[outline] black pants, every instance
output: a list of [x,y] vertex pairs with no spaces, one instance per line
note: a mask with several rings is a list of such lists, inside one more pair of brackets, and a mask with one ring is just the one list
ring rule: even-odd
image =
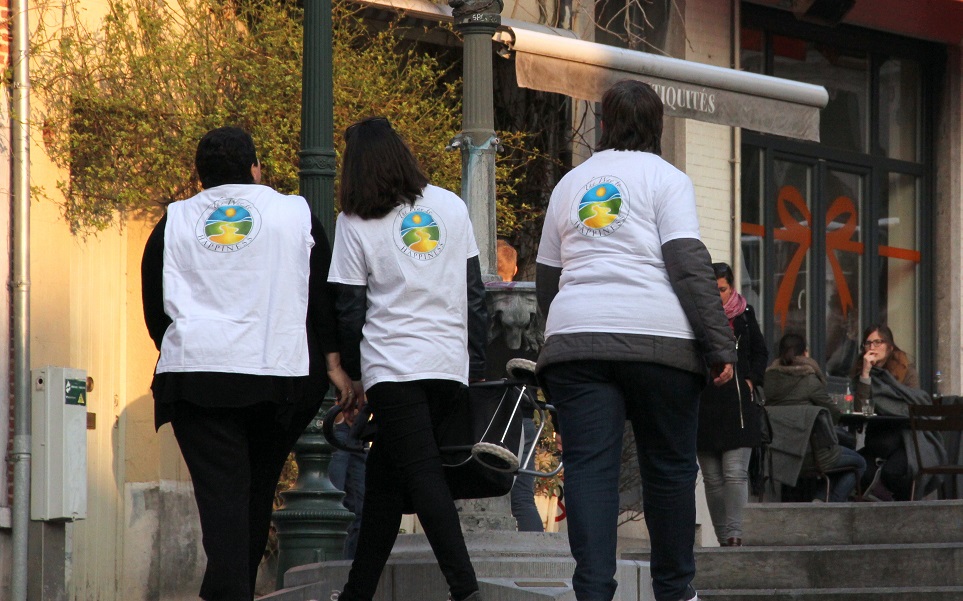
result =
[[346,584],[340,598],[344,601],[370,601],[374,596],[380,576],[389,557],[400,527],[404,500],[410,498],[454,599],[460,601],[479,589],[466,547],[457,512],[444,476],[441,460],[433,431],[450,409],[459,384],[452,381],[427,380],[413,382],[376,384],[367,391],[367,399],[378,425],[378,431],[367,460],[362,521],[355,558]]
[[883,427],[867,428],[864,448],[860,451],[867,460],[868,469],[864,475],[862,483],[864,490],[869,486],[875,474],[875,458],[886,460],[881,467],[881,482],[893,495],[895,500],[902,501],[909,500],[913,482],[912,469],[909,465],[909,461],[904,443],[902,430],[898,427]]
[[264,403],[238,408],[206,408],[184,402],[179,405],[171,422],[179,446],[191,475],[201,523],[203,544],[207,557],[207,565],[199,596],[206,601],[248,601],[252,599],[257,570],[266,546],[276,486],[285,461],[295,442],[317,412],[321,401],[300,406],[286,426],[277,421],[278,404]]

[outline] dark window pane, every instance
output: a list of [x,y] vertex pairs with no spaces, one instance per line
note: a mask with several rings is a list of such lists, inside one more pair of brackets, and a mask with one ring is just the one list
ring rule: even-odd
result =
[[909,161],[919,161],[920,134],[921,78],[919,63],[911,60],[889,59],[882,64],[879,71],[880,107],[879,140],[882,152],[889,157]]
[[870,71],[868,54],[861,52],[852,52],[784,36],[773,36],[774,76],[825,86],[829,94],[829,104],[820,112],[820,142],[825,145],[856,152],[867,152],[869,112],[868,107]]
[[764,246],[765,230],[763,218],[763,189],[762,151],[757,147],[743,146],[742,189],[741,211],[742,215],[741,233],[742,259],[743,263],[739,291],[758,312],[763,308]]

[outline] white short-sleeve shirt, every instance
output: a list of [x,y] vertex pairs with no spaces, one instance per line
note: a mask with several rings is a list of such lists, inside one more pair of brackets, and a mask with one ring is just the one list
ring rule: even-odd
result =
[[445,379],[468,383],[467,320],[467,260],[479,254],[465,203],[457,195],[429,184],[413,205],[403,204],[381,219],[366,219],[341,213],[338,217],[328,280],[334,283],[366,286],[368,303],[361,347],[362,380],[365,389],[384,381],[399,382],[426,379]]
[[656,155],[646,152],[606,150],[599,152],[564,176],[554,190],[546,214],[537,260],[541,264],[562,269],[558,293],[552,303],[546,326],[546,338],[556,334],[591,332],[637,334],[692,339],[694,335],[666,272],[661,246],[669,241],[682,238],[700,238],[693,185],[686,175]]

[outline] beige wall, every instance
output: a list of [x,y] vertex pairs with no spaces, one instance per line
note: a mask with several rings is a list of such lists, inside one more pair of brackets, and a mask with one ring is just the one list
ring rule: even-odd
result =
[[963,100],[963,47],[949,48],[945,78],[943,82],[937,131],[945,133],[938,136],[935,156],[937,167],[935,192],[936,212],[934,232],[937,243],[934,268],[935,276],[935,316],[934,320],[936,347],[934,370],[940,369],[946,382],[943,388],[944,393],[959,394],[963,387],[963,304],[963,240],[959,233],[963,230]]
[[[31,203],[31,240],[30,339],[31,367],[54,365],[85,369],[95,384],[88,398],[88,411],[96,415],[96,428],[88,430],[88,518],[69,525],[67,559],[70,598],[79,601],[134,601],[150,599],[195,599],[204,563],[195,508],[188,475],[168,426],[155,434],[150,382],[157,354],[144,326],[140,293],[140,261],[144,244],[156,218],[132,220],[88,237],[73,236],[64,222],[56,183],[66,175],[47,159],[40,136],[34,131],[31,152],[31,183],[40,190]],[[95,19],[104,11],[103,1],[84,1],[85,18]],[[43,110],[34,103],[35,123]]]

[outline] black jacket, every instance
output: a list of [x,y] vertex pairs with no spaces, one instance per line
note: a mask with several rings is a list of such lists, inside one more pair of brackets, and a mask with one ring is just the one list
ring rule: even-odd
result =
[[754,387],[761,387],[768,362],[768,352],[765,341],[752,307],[748,306],[743,313],[735,317],[732,324],[737,343],[738,358],[735,377],[726,385],[719,387],[710,384],[704,390],[700,400],[698,439],[698,450],[719,452],[738,448],[759,446],[761,439],[760,427],[761,407],[752,401],[752,395],[745,380],[750,380]]

